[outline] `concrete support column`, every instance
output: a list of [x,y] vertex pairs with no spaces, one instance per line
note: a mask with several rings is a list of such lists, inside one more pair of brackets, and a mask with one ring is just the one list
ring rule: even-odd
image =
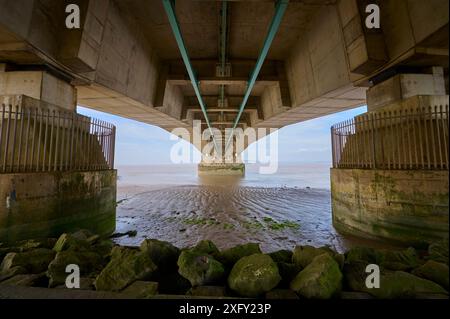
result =
[[[346,141],[339,146],[336,151],[334,167],[331,171],[331,184],[333,224],[338,231],[363,237],[389,240],[417,246],[437,240],[449,238],[449,206],[448,159],[444,156],[449,152],[448,117],[449,97],[446,92],[443,69],[435,66],[422,74],[397,74],[370,88],[367,93],[368,113],[355,118],[355,129],[347,134]],[[368,159],[371,164],[366,166],[358,163],[360,159]]]
[[73,231],[80,228],[85,228],[99,234],[109,234],[115,230],[116,191],[116,172],[112,167],[110,147],[114,141],[114,127],[94,126],[88,118],[76,114],[76,89],[69,83],[45,71],[8,70],[8,66],[0,63],[0,164],[0,242],[12,242],[23,239],[46,237],[57,237],[63,232]]

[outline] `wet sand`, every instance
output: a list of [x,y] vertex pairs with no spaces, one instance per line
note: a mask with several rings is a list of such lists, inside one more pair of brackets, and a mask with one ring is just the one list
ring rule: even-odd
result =
[[[140,184],[131,182],[132,178],[126,177],[119,180],[118,191],[119,204],[117,208],[117,232],[125,232],[131,230],[137,230],[137,237],[123,237],[115,240],[121,245],[138,245],[144,238],[155,238],[168,241],[179,247],[193,246],[201,239],[211,239],[222,249],[248,242],[259,242],[263,251],[268,252],[280,249],[293,249],[296,245],[329,246],[341,253],[354,245],[365,245],[375,247],[387,247],[384,243],[367,241],[338,234],[331,224],[330,190],[296,186],[270,187],[245,186],[245,181],[233,178],[221,177],[201,179],[194,184],[178,185],[163,182],[167,179],[160,179],[161,183]],[[181,177],[178,183],[182,184],[183,179]],[[136,174],[143,176],[135,171],[131,175]]]

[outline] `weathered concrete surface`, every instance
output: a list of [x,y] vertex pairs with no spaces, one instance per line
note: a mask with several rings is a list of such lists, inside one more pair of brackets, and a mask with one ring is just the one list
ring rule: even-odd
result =
[[245,164],[241,163],[200,163],[198,166],[198,176],[219,175],[228,175],[245,176]]
[[449,171],[387,170],[338,169],[331,169],[331,181],[333,224],[336,229],[341,232],[370,238],[385,239],[413,244],[420,244],[438,239],[448,238],[449,234],[448,224],[449,220]]
[[[177,127],[190,127],[194,119],[204,119],[183,65],[161,1],[121,0],[72,0],[81,8],[81,28],[75,31],[64,27],[66,1],[52,0],[18,1],[0,0],[0,60],[8,63],[7,72],[32,64],[46,70],[50,66],[53,71],[77,87],[77,98],[80,105],[159,126],[167,130]],[[239,123],[239,127],[280,127],[363,105],[370,80],[393,67],[423,68],[438,65],[448,69],[448,0],[380,0],[382,28],[378,30],[368,29],[364,26],[366,1],[353,0],[320,0],[298,1],[292,0],[251,94],[248,107]],[[221,130],[231,126],[244,93],[247,80],[256,60],[274,11],[273,1],[229,1],[227,57],[232,73],[225,78],[217,76],[216,69],[219,54],[220,22],[220,1],[178,1],[176,11],[185,42],[194,65],[213,125]],[[222,84],[226,86],[225,106],[218,103],[219,88]]]
[[116,197],[116,170],[105,170],[103,171],[32,173],[0,174],[0,241],[11,241],[29,238],[36,238],[56,236],[63,232],[84,228],[99,234],[108,234],[114,231],[115,227]]

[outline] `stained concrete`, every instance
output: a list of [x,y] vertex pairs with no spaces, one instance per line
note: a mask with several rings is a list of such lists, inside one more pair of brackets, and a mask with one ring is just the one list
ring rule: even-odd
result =
[[340,232],[369,238],[389,240],[419,245],[425,242],[448,238],[449,208],[449,172],[444,170],[440,171],[413,170],[331,169],[331,183],[333,222],[334,227]]
[[115,170],[80,172],[74,171],[70,172],[24,173],[0,174],[0,241],[8,242],[23,239],[58,236],[62,232],[72,231],[81,228],[88,229],[95,233],[106,235],[111,233],[115,230],[116,194],[116,184],[117,174]]

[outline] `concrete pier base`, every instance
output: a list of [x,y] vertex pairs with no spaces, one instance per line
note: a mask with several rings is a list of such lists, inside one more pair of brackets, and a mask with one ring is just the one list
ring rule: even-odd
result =
[[217,175],[222,176],[226,175],[241,176],[245,175],[245,163],[200,163],[198,166],[198,176],[210,176]]
[[0,174],[0,195],[2,199],[0,206],[0,242],[12,242],[23,239],[34,238],[54,237],[58,236],[63,232],[69,232],[83,228],[98,234],[105,235],[112,233],[115,229],[116,205],[116,182],[117,174],[115,170],[101,170],[97,171],[75,172],[45,172]]

